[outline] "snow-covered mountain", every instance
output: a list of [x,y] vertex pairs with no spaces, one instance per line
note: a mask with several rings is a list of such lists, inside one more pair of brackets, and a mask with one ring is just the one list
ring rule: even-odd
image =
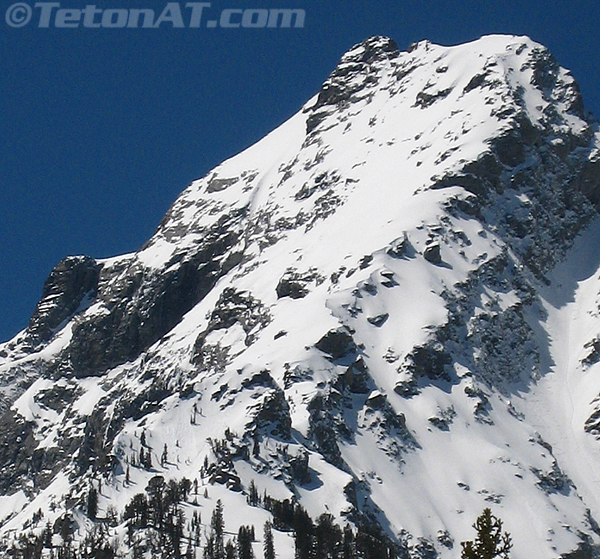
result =
[[[444,48],[423,40],[401,53],[390,38],[374,37],[350,49],[314,98],[270,135],[192,184],[179,196],[148,243],[136,253],[103,260],[67,257],[51,272],[28,328],[0,348],[0,539],[7,550],[22,533],[41,534],[48,524],[57,532],[52,543],[60,546],[61,519],[69,518],[76,543],[101,522],[119,554],[133,553],[122,514],[128,502],[158,479],[195,480],[199,485],[181,505],[187,520],[200,511],[203,535],[218,499],[224,504],[225,529],[236,534],[240,525],[255,525],[258,531],[273,512],[250,497],[253,492],[300,503],[313,519],[329,512],[340,526],[379,526],[403,557],[459,557],[461,541],[474,538],[472,523],[489,506],[513,537],[515,558],[590,557],[600,542],[600,278],[600,137],[596,123],[584,110],[577,83],[543,46],[525,37],[489,36],[465,45]],[[295,556],[292,535],[275,529],[275,548],[282,559]],[[98,488],[98,521],[85,514],[90,488]],[[262,558],[261,533],[254,550]]]

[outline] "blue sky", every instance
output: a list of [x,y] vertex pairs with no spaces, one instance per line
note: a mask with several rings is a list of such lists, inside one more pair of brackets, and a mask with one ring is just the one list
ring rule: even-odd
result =
[[[156,29],[126,29],[56,28],[54,19],[45,29],[38,28],[40,9],[35,7],[30,23],[17,29],[7,25],[5,16],[14,0],[2,0],[0,14],[0,340],[7,340],[25,327],[41,293],[44,280],[60,258],[79,253],[101,258],[137,250],[150,236],[179,191],[226,158],[246,148],[297,111],[315,93],[346,49],[369,36],[379,34],[391,36],[403,48],[423,38],[446,45],[469,41],[489,33],[525,34],[549,47],[561,64],[571,70],[580,84],[587,109],[600,116],[600,4],[597,0],[564,2],[518,1],[479,2],[469,1],[330,2],[310,0],[218,0],[204,13],[211,18],[227,9],[302,8],[307,13],[303,29],[175,28],[167,22]],[[155,0],[96,0],[97,9],[151,8],[160,13],[168,2]],[[62,9],[82,9],[94,0],[58,0]]]

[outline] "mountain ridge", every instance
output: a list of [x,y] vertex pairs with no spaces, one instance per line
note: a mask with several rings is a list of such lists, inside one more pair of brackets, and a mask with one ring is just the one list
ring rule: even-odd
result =
[[[559,339],[556,268],[595,227],[600,199],[599,141],[596,121],[585,112],[577,84],[545,48],[524,37],[490,36],[466,45],[444,48],[423,40],[401,53],[391,38],[373,37],[349,50],[315,96],[297,114],[257,144],[225,162],[187,188],[172,205],[150,240],[136,253],[99,261],[86,257],[67,257],[51,273],[27,330],[1,347],[0,485],[8,508],[0,532],[8,543],[23,520],[41,503],[48,518],[57,518],[49,504],[66,496],[80,532],[92,525],[78,506],[90,483],[111,488],[99,501],[103,510],[133,493],[123,480],[127,470],[141,488],[158,472],[165,477],[198,476],[205,458],[220,472],[207,486],[227,504],[237,502],[230,490],[247,492],[251,482],[276,498],[295,498],[315,518],[327,510],[339,521],[380,525],[408,557],[452,556],[483,506],[494,506],[513,535],[517,555],[564,556],[576,549],[588,554],[597,541],[597,504],[589,489],[581,495],[555,454],[592,487],[596,481],[581,475],[580,464],[567,457],[570,439],[531,398],[568,410],[560,395],[545,401],[538,391],[562,372],[574,379],[596,366],[594,316],[585,334],[589,361],[562,365],[555,352]],[[586,401],[580,392],[576,435],[588,458],[598,456],[593,438],[597,408]],[[178,461],[152,470],[128,466],[143,448],[141,433],[150,440],[157,464],[163,445],[176,443]],[[600,287],[589,277],[581,312],[587,317]],[[224,436],[235,459],[225,461],[213,443]],[[600,393],[594,378],[581,385]],[[211,510],[213,500],[206,498],[199,505]]]

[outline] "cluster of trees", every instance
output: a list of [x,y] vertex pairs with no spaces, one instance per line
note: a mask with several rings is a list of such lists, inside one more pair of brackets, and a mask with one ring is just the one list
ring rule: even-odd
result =
[[[142,431],[140,438],[140,446],[139,455],[136,457],[135,451],[127,461],[133,466],[138,466],[146,469],[147,470],[152,470],[153,466],[152,459],[152,450],[147,444],[145,431]],[[161,465],[165,466],[163,460],[161,457]],[[165,453],[166,451],[166,444],[165,446]],[[164,452],[163,455],[164,458]]]
[[[149,482],[145,492],[136,494],[126,506],[120,519],[114,507],[109,506],[104,517],[98,519],[98,492],[94,485],[90,487],[85,500],[85,511],[94,524],[82,540],[76,543],[73,537],[76,526],[70,514],[66,513],[54,523],[54,527],[47,523],[41,534],[30,532],[21,536],[8,552],[8,556],[17,559],[39,559],[46,557],[53,559],[113,559],[118,556],[119,542],[113,530],[119,523],[125,523],[127,529],[126,544],[133,559],[142,559],[149,550],[153,558],[177,559],[185,557],[194,559],[195,549],[201,545],[200,515],[196,512],[187,524],[182,505],[187,499],[194,485],[189,479],[185,478],[178,482],[174,480],[165,481],[162,476],[154,476]],[[54,534],[60,535],[58,546],[54,544]]]
[[[166,482],[162,476],[154,476],[149,482],[144,493],[136,494],[126,506],[120,520],[114,509],[98,522],[98,491],[91,486],[85,502],[89,518],[95,521],[91,530],[76,545],[73,539],[75,524],[68,512],[51,526],[48,522],[42,532],[22,534],[15,545],[7,551],[7,556],[16,559],[114,559],[118,556],[120,543],[111,529],[124,522],[126,526],[126,544],[129,558],[142,559],[149,555],[154,559],[255,559],[253,544],[256,540],[254,526],[240,526],[236,535],[225,532],[223,503],[219,500],[214,508],[209,526],[204,527],[199,511],[194,511],[191,519],[187,523],[182,506],[196,487],[186,478]],[[295,559],[395,559],[406,554],[406,550],[400,548],[373,523],[360,523],[356,529],[349,526],[340,527],[331,514],[323,514],[315,521],[299,503],[288,500],[280,501],[265,495],[261,497],[253,482],[248,491],[248,504],[270,511],[274,523],[266,522],[263,527],[262,547],[264,559],[277,558],[273,534],[273,529],[293,534],[295,545]],[[508,559],[512,544],[510,535],[502,530],[502,523],[487,507],[474,524],[477,535],[473,541],[462,542],[461,559]],[[55,533],[60,536],[60,545],[53,545]]]
[[[238,532],[235,542],[231,537],[225,543],[225,533],[222,501],[218,500],[211,518],[210,528],[210,532],[206,539],[206,543],[203,554],[203,559],[254,559],[254,553],[252,544],[255,540],[255,533],[254,526],[240,526]],[[272,532],[270,536],[272,557],[275,557],[272,541]],[[267,525],[265,525],[265,532],[267,529]]]
[[[40,559],[44,556],[53,559],[106,559],[114,557],[114,542],[105,542],[107,550],[113,544],[112,554],[106,555],[102,554],[90,555],[85,553],[85,547],[92,535],[88,534],[80,546],[80,552],[76,553],[73,542],[73,519],[69,514],[65,514],[52,526],[47,522],[40,534],[30,532],[20,534],[19,538],[6,553],[8,557],[19,559]],[[60,546],[53,546],[53,540],[54,534],[59,534],[61,542]]]
[[248,499],[250,504],[257,506],[262,506],[273,515],[273,527],[280,531],[292,532],[294,536],[296,559],[393,559],[397,557],[398,551],[396,544],[382,532],[379,526],[369,523],[359,523],[358,529],[354,530],[348,525],[343,528],[336,524],[333,515],[324,513],[315,522],[300,504],[287,500],[279,501],[266,495],[261,499],[251,484]]
[[188,540],[186,555],[193,555],[194,541],[198,539],[198,529],[199,523],[197,515],[192,519],[192,524],[186,528],[186,521],[182,506],[183,502],[187,500],[192,488],[192,483],[189,479],[185,478],[178,482],[172,479],[166,482],[162,476],[154,476],[149,482],[145,493],[136,494],[126,506],[123,513],[122,520],[127,524],[127,543],[133,551],[134,557],[142,556],[145,551],[149,550],[157,557],[173,557],[177,559],[183,556],[182,551],[184,539]]

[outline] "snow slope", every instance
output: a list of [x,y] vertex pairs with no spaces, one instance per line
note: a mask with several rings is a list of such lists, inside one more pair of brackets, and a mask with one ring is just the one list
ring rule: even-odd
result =
[[[595,124],[584,111],[575,81],[544,48],[525,37],[490,36],[466,45],[443,47],[424,41],[401,53],[389,38],[374,37],[349,50],[319,92],[295,116],[248,150],[225,162],[183,191],[146,245],[136,253],[99,261],[82,257],[65,259],[51,275],[28,329],[0,348],[4,416],[0,421],[1,535],[8,544],[38,508],[52,522],[71,507],[81,538],[91,523],[80,506],[90,483],[101,484],[100,510],[115,505],[119,510],[154,477],[200,479],[198,505],[205,523],[218,498],[224,503],[228,530],[254,522],[259,528],[271,514],[245,504],[251,481],[276,499],[296,498],[314,518],[328,511],[342,524],[377,523],[409,557],[456,557],[462,541],[473,538],[472,522],[489,505],[513,536],[515,557],[557,557],[598,543],[598,446],[593,429],[598,403],[597,358],[583,362],[600,336],[598,250],[598,139]],[[143,432],[155,465],[149,470],[134,464]],[[277,532],[280,557],[293,556],[293,540]],[[218,474],[199,476],[207,459]],[[227,458],[213,443],[226,440]],[[165,444],[170,458],[159,466]]]

